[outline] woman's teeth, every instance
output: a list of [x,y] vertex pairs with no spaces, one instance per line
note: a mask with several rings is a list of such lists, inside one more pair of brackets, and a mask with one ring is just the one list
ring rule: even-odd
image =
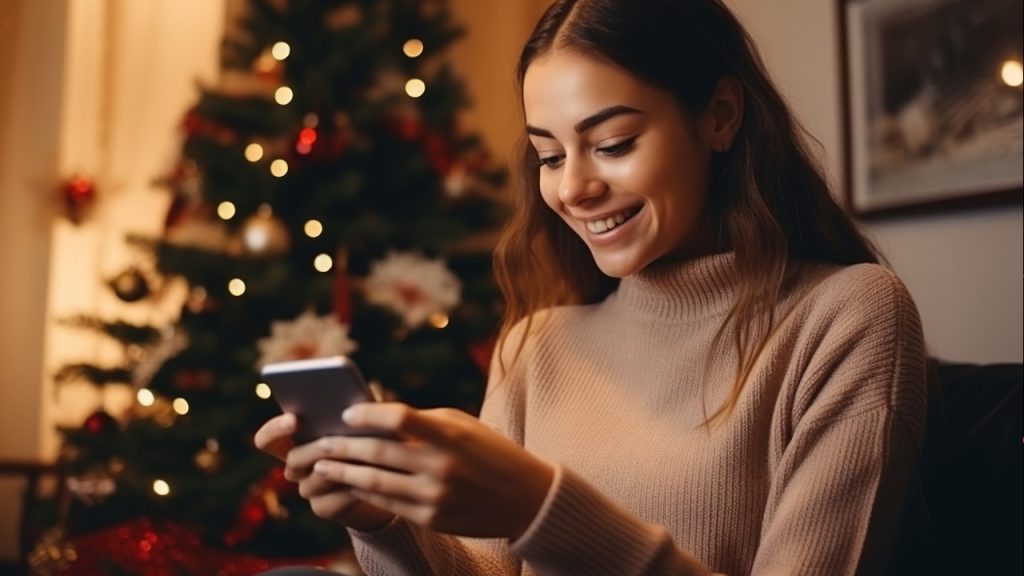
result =
[[619,213],[605,219],[585,222],[587,229],[592,233],[598,234],[607,232],[617,227],[631,218],[636,214],[637,210],[630,209]]

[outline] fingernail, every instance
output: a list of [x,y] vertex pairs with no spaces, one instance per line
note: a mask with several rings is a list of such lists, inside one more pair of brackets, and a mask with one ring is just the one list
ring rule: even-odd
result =
[[351,425],[356,423],[358,414],[357,415],[358,410],[354,407],[349,407],[343,411],[342,416],[343,421]]
[[285,418],[281,421],[281,428],[285,431],[289,431],[289,432],[293,430],[295,426],[295,417],[289,417]]

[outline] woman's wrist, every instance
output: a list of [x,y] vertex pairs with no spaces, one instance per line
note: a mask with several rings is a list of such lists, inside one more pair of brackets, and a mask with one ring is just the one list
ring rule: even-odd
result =
[[515,515],[516,521],[512,527],[509,537],[509,541],[515,541],[521,538],[533,523],[540,512],[554,481],[555,471],[553,466],[537,459],[537,466],[527,477],[527,484],[524,499],[520,502],[524,505],[519,510],[523,513]]
[[395,515],[389,512],[363,502],[359,502],[354,505],[353,510],[347,515],[343,522],[347,528],[351,528],[360,532],[373,532],[381,529],[388,525],[395,519]]

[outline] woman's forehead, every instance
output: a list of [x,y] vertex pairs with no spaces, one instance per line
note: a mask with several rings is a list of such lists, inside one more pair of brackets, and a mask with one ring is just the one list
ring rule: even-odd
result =
[[601,60],[574,51],[556,50],[537,58],[527,69],[523,83],[523,96],[524,108],[528,124],[535,125],[575,123],[597,111],[613,106],[626,106],[646,111],[672,101],[666,94],[618,67]]

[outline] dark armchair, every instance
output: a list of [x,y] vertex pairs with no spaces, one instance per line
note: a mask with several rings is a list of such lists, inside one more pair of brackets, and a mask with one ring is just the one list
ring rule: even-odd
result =
[[906,523],[903,538],[897,548],[892,574],[964,575],[974,574],[1019,576],[1022,572],[1022,523],[1024,516],[1022,505],[1022,473],[1024,450],[1022,424],[1022,392],[1024,368],[1021,364],[972,365],[932,361],[933,386],[930,392],[928,432],[920,484]]

